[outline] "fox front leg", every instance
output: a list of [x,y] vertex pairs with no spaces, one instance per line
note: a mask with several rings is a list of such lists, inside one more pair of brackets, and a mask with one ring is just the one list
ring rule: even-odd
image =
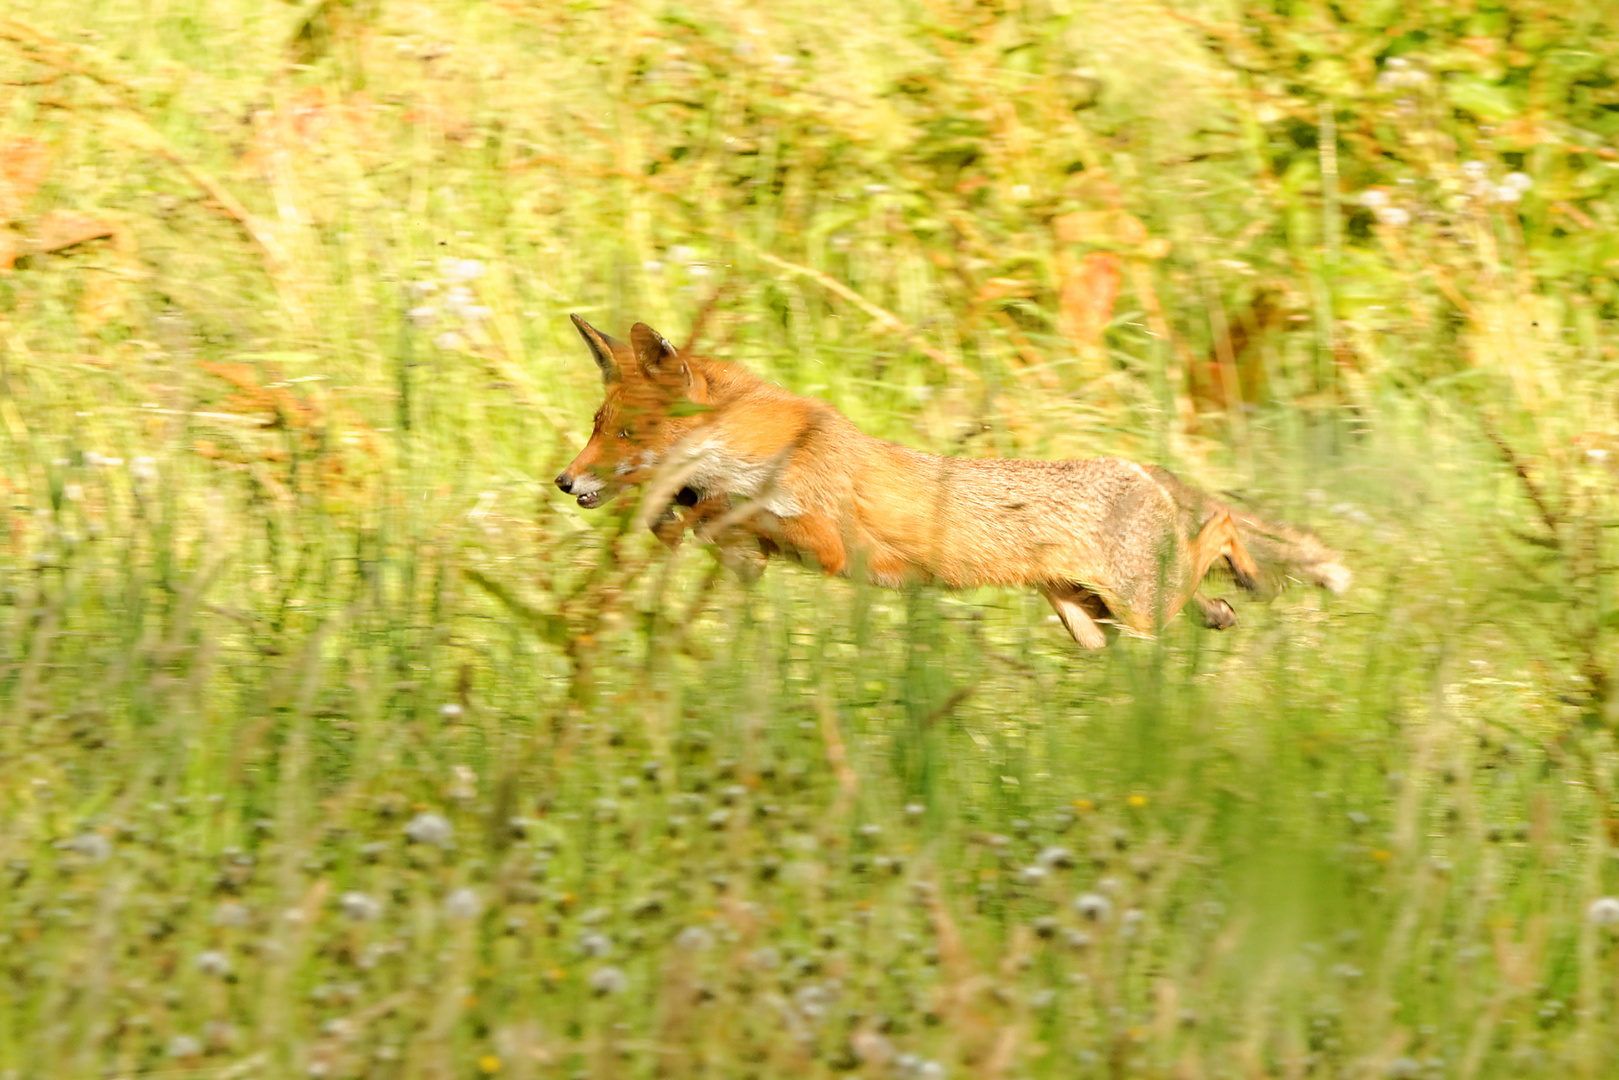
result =
[[1192,603],[1197,607],[1201,623],[1206,628],[1216,630],[1224,630],[1236,625],[1237,619],[1234,610],[1228,602],[1221,598],[1207,598],[1199,592],[1192,595]]
[[667,547],[672,550],[678,548],[687,530],[687,522],[672,506],[665,509],[650,527],[650,531]]
[[734,526],[713,531],[709,528],[731,511],[730,497],[722,495],[700,498],[688,488],[682,490],[676,501],[680,509],[671,508],[667,513],[675,519],[671,528],[676,534],[675,545],[688,529],[700,539],[713,544],[716,556],[722,565],[745,583],[750,584],[762,576],[770,555],[776,552],[775,546],[768,540],[747,529]]

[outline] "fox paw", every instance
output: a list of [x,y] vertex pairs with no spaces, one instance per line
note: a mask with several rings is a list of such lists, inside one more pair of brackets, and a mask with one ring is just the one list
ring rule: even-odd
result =
[[1224,630],[1236,625],[1237,619],[1233,608],[1226,600],[1219,598],[1210,599],[1202,597],[1194,597],[1204,625],[1207,629]]

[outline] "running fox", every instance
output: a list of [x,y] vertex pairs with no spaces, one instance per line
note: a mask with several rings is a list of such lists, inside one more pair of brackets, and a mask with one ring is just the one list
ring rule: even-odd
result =
[[1032,586],[1046,598],[1079,645],[1100,649],[1119,631],[1148,636],[1191,601],[1208,627],[1223,629],[1236,623],[1230,604],[1197,592],[1207,571],[1223,559],[1238,583],[1253,592],[1270,592],[1292,576],[1341,593],[1351,578],[1340,557],[1310,532],[1261,520],[1188,486],[1164,469],[1109,457],[1055,461],[979,459],[936,456],[867,436],[825,402],[792,394],[734,365],[682,354],[645,323],[633,326],[628,344],[607,336],[574,314],[573,319],[602,374],[607,392],[586,447],[554,482],[586,509],[600,506],[627,486],[645,484],[653,531],[673,547],[689,528],[733,555],[757,537],[755,557],[783,552],[813,561],[829,574],[857,573],[882,586],[935,581],[949,587]]

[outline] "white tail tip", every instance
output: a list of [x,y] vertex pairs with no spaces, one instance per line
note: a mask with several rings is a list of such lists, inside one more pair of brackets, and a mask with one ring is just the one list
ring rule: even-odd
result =
[[1352,575],[1348,568],[1340,563],[1332,563],[1317,567],[1315,577],[1318,584],[1336,595],[1340,595],[1347,591],[1352,579]]

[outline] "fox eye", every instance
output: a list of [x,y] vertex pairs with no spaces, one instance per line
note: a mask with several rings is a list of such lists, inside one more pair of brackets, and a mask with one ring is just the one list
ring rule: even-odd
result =
[[630,437],[630,431],[626,428],[619,431],[616,437],[621,440],[628,440]]

